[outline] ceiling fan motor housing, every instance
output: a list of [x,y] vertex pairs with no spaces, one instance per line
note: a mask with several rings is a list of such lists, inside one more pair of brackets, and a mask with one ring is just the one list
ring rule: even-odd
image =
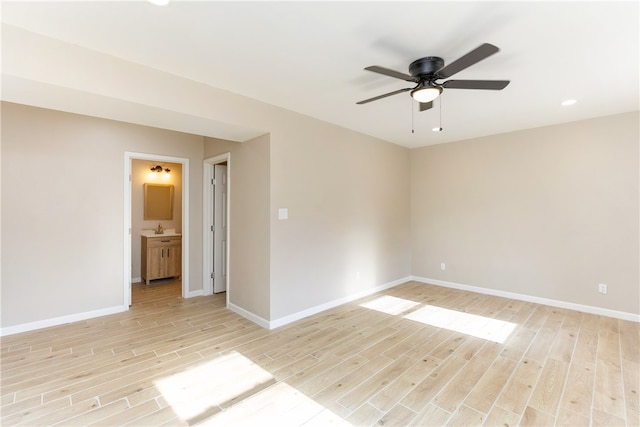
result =
[[432,75],[439,70],[444,66],[444,61],[442,58],[434,56],[427,57],[421,58],[411,63],[409,67],[409,71],[412,76],[417,77],[423,77],[427,76]]

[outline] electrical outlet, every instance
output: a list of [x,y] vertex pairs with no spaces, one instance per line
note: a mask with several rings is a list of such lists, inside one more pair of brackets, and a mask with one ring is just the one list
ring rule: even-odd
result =
[[446,265],[444,262],[440,264],[441,271],[442,269],[443,271],[446,270]]
[[605,284],[600,284],[599,283],[598,288],[599,293],[603,294],[607,294],[607,285]]

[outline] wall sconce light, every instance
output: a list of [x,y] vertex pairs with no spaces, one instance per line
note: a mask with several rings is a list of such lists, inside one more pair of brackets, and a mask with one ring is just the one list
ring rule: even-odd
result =
[[164,168],[163,170],[163,167],[159,165],[157,165],[149,169],[153,172],[161,173],[164,169],[164,172],[169,173],[170,173],[170,169],[168,168]]

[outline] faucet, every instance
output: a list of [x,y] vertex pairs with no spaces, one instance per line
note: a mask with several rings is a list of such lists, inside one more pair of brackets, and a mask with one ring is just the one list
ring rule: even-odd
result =
[[161,224],[160,223],[155,231],[155,234],[163,234],[164,229],[163,228]]

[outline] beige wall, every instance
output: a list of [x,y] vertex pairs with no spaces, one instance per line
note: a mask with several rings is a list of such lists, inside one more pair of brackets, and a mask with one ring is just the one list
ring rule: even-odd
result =
[[[271,156],[271,273],[272,319],[280,319],[288,315],[311,308],[322,303],[338,300],[411,275],[409,195],[409,149],[299,116],[284,132],[272,135]],[[288,208],[289,220],[278,220],[278,208]]]
[[[410,150],[295,114],[286,130],[267,136],[240,144],[207,138],[205,142],[205,158],[231,151],[231,239],[230,296],[231,302],[273,321],[410,276],[409,151]],[[289,220],[278,220],[279,208],[288,208]]]
[[204,158],[210,158],[221,154],[230,153],[229,171],[230,175],[230,231],[229,301],[233,304],[266,320],[270,320],[270,250],[269,246],[270,236],[269,214],[270,210],[270,139],[268,134],[249,141],[240,143],[205,137],[204,150]]
[[[143,160],[133,159],[131,167],[131,226],[132,230],[131,239],[131,249],[132,261],[131,277],[139,280],[141,276],[141,234],[142,230],[156,229],[159,223],[166,229],[175,229],[177,233],[182,233],[182,164],[161,161]],[[144,220],[144,183],[174,185],[173,220]],[[153,172],[149,169],[156,165],[160,165],[171,170],[170,174]]]
[[[639,114],[635,112],[613,116],[416,149],[411,155],[413,275],[422,277],[639,314]],[[598,294],[598,283],[608,284],[608,295]],[[440,262],[446,262],[446,271],[440,270]]]
[[124,193],[124,152],[129,151],[188,158],[190,162],[190,268],[191,292],[202,288],[202,137],[123,123],[8,103],[2,103],[2,303],[2,326],[5,327],[122,306],[123,302]]
[[[634,313],[638,313],[638,113],[633,113],[412,150],[406,149],[291,113],[288,128],[278,121],[279,131],[241,144],[3,102],[2,135],[2,327],[122,305],[123,168],[125,151],[184,157],[190,159],[190,293],[202,289],[202,158],[232,152],[231,303],[268,320],[277,320],[412,275]],[[289,208],[289,220],[277,220],[278,208]],[[597,295],[597,283],[609,284],[609,295]],[[440,261],[448,264],[446,272],[439,269]]]
[[[272,133],[241,144],[226,142],[236,147],[231,162],[232,194],[231,279],[231,303],[268,320],[279,319],[410,275],[409,215],[408,210],[409,150],[290,112],[250,101],[245,110],[238,101],[244,115],[252,117],[263,127],[267,118],[277,131],[276,142]],[[41,153],[44,163],[86,140],[86,131],[100,136],[90,146],[95,150],[108,152],[93,156],[74,152],[69,163],[89,165],[73,176],[67,175],[68,168],[60,176],[61,188],[49,195],[69,190],[67,202],[79,205],[88,218],[87,230],[64,243],[72,248],[87,247],[100,234],[108,235],[109,277],[100,276],[100,293],[108,293],[108,298],[81,287],[79,278],[70,288],[79,287],[79,299],[68,304],[52,297],[64,281],[64,273],[53,277],[43,273],[25,279],[42,281],[48,276],[57,284],[42,296],[42,305],[51,304],[46,310],[8,310],[3,312],[3,327],[17,324],[96,310],[122,303],[122,248],[122,173],[124,150],[190,158],[190,292],[202,290],[202,159],[230,150],[216,146],[215,140],[178,133],[7,103],[3,119],[3,139],[9,142],[3,148],[3,164],[13,161],[12,150],[20,157],[25,149],[17,141],[26,140],[37,147],[49,144],[49,151]],[[95,177],[94,156],[110,188],[99,202],[111,208],[109,219],[120,228],[115,234],[93,219],[97,214],[89,205],[93,199],[80,198],[71,190]],[[10,259],[14,266],[3,269],[3,301],[17,301],[14,307],[30,305],[31,298],[17,284],[23,280],[22,272],[29,260],[23,252]],[[3,210],[13,216],[17,192],[27,192],[29,179],[5,193],[6,182],[21,179],[19,169],[3,171]],[[58,265],[72,275],[94,278],[98,261],[82,249],[91,262],[77,264],[63,255]],[[2,241],[3,249],[33,241],[17,231]],[[43,222],[62,224],[66,231],[75,222],[66,218],[62,221],[44,213],[32,214]],[[288,207],[291,215],[289,221],[277,221],[277,207]],[[55,243],[49,231],[39,236],[49,248]],[[3,234],[13,226],[11,219],[3,222]],[[16,216],[17,230],[28,227]],[[45,253],[39,262],[54,263]],[[61,129],[60,137],[49,129]],[[39,135],[31,135],[36,128],[41,130]],[[28,122],[40,125],[29,128]],[[383,178],[388,172],[392,179]]]

